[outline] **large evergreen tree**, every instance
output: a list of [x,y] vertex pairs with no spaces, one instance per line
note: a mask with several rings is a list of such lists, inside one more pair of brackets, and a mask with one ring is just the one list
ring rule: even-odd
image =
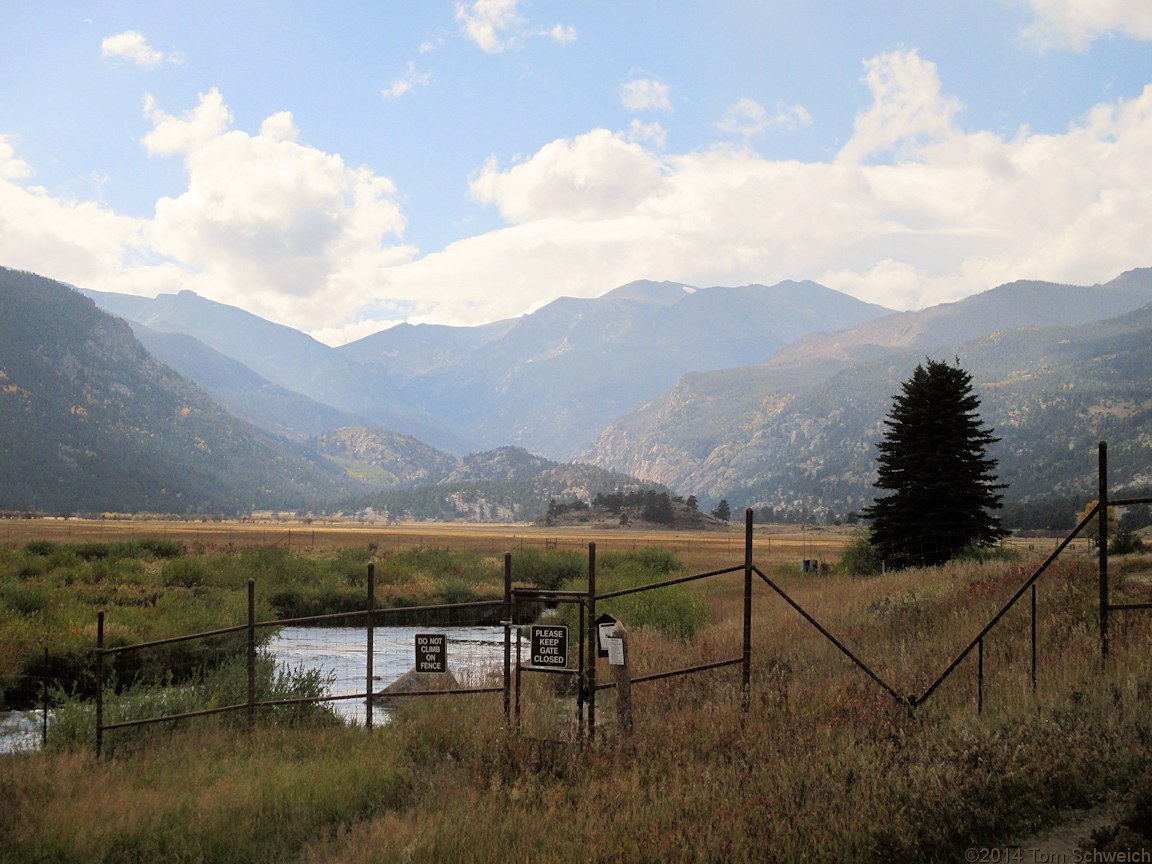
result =
[[986,457],[986,448],[999,440],[982,422],[978,413],[980,402],[972,390],[971,375],[957,365],[928,359],[926,365],[918,365],[909,380],[905,381],[885,422],[886,432],[880,444],[876,488],[892,491],[860,512],[871,524],[870,540],[883,560],[894,566],[942,564],[969,546],[994,544],[1007,533],[992,512],[1001,507],[1000,485],[995,481],[996,460]]

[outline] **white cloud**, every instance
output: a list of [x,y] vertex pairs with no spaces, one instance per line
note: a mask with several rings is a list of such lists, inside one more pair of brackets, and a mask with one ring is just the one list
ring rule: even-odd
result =
[[953,117],[961,108],[959,101],[943,94],[935,64],[921,59],[916,51],[884,53],[865,62],[865,81],[874,98],[872,106],[856,118],[853,138],[840,154],[841,159],[857,161],[885,154],[897,149],[914,147],[926,141],[942,139],[954,133]]
[[[398,320],[473,324],[521,314],[559,295],[593,296],[638,277],[709,285],[810,278],[871,301],[903,309],[949,301],[1018,277],[1089,283],[1150,263],[1147,240],[1152,205],[1152,84],[1135,98],[1096,105],[1061,133],[965,131],[955,121],[963,107],[941,86],[935,66],[910,51],[868,60],[864,82],[872,97],[839,154],[826,161],[773,160],[744,147],[717,146],[686,153],[665,153],[662,127],[637,122],[621,133],[598,129],[550,143],[510,164],[491,158],[470,179],[474,198],[497,209],[507,225],[420,257],[400,239],[405,223],[390,180],[306,144],[289,111],[268,116],[256,134],[238,130],[220,92],[210,90],[191,110],[172,116],[146,99],[150,130],[143,140],[150,154],[183,159],[188,187],[180,194],[158,200],[152,220],[125,218],[95,203],[57,198],[38,186],[9,139],[0,138],[0,248],[14,251],[5,263],[95,288],[145,294],[184,287],[339,342]],[[763,111],[766,129],[789,110]]]
[[724,119],[716,126],[723,132],[748,137],[752,137],[761,133],[768,125],[768,116],[764,108],[757,102],[749,98],[742,98],[727,109]]
[[292,113],[287,111],[281,111],[265,119],[261,124],[260,137],[273,141],[285,141],[294,142],[299,138],[299,129],[296,125]]
[[781,102],[776,102],[775,112],[769,119],[769,126],[774,129],[790,133],[794,132],[803,127],[811,126],[813,121],[807,109],[798,104],[788,104]]
[[576,41],[578,37],[576,29],[570,25],[563,25],[557,24],[541,33],[559,43],[571,43]]
[[716,124],[721,131],[748,139],[755,137],[770,129],[791,133],[797,131],[800,127],[812,125],[812,118],[803,106],[777,102],[774,112],[771,116],[764,107],[751,98],[742,98],[728,108],[722,121]]
[[76,284],[92,287],[117,285],[127,269],[132,269],[134,256],[142,247],[143,220],[121,216],[95,203],[55,197],[42,187],[29,183],[33,176],[32,167],[17,157],[15,149],[6,136],[0,136],[0,249],[4,250],[4,265],[49,275]]
[[395,99],[406,94],[416,87],[426,86],[431,79],[431,73],[418,73],[414,63],[409,61],[405,74],[393,80],[390,85],[383,89],[381,94],[384,99]]
[[664,184],[659,161],[639,145],[603,129],[597,129],[571,140],[558,140],[547,145],[530,159],[503,172],[494,160],[490,160],[470,184],[473,194],[482,202],[496,204],[505,218],[514,222],[527,222],[550,217],[560,217],[571,220],[591,220],[609,218],[629,211],[648,198]]
[[1084,51],[1098,37],[1119,34],[1143,40],[1152,40],[1152,5],[1146,0],[1028,0],[1036,18],[1026,31],[1026,36],[1041,48],[1066,48],[1076,51]]
[[133,30],[129,30],[103,39],[101,45],[101,56],[105,58],[123,58],[143,68],[151,69],[166,61],[176,66],[183,62],[183,55],[176,53],[165,54],[153,48],[143,34]]
[[298,143],[299,132],[289,111],[267,117],[256,136],[231,128],[231,117],[218,90],[202,95],[196,108],[179,117],[169,116],[149,101],[146,109],[154,128],[143,140],[150,153],[183,156],[189,187],[180,196],[159,198],[147,235],[152,248],[187,271],[197,292],[300,327],[329,327],[340,324],[373,299],[373,291],[387,269],[409,260],[414,251],[397,241],[405,225],[392,182],[365,169],[348,167],[340,157]]
[[476,0],[470,5],[461,2],[456,4],[456,18],[461,24],[465,35],[487,53],[501,53],[515,43],[516,35],[524,25],[524,20],[517,10],[518,0]]
[[27,163],[17,158],[15,148],[9,141],[7,136],[0,135],[0,179],[12,181],[30,178],[33,173],[31,166]]
[[634,112],[651,111],[672,111],[670,92],[670,86],[654,79],[637,79],[626,82],[620,86],[619,94],[622,105],[630,111]]
[[627,137],[629,141],[641,144],[651,144],[656,150],[661,150],[665,147],[667,139],[667,131],[659,122],[645,122],[635,118],[630,124]]
[[166,155],[188,151],[223,134],[232,123],[233,117],[225,104],[221,93],[214,88],[207,94],[200,94],[198,106],[179,117],[172,117],[156,107],[155,99],[149,93],[144,96],[144,113],[152,121],[153,129],[142,139],[148,153]]
[[500,53],[519,44],[527,37],[543,37],[559,43],[570,43],[576,41],[578,37],[576,29],[572,25],[556,24],[550,27],[530,28],[528,22],[519,9],[519,0],[472,0],[471,4],[457,1],[455,9],[456,20],[461,24],[463,34],[487,53]]
[[515,314],[556,295],[592,296],[635,278],[671,279],[702,285],[812,278],[871,301],[904,309],[952,300],[1019,277],[1091,283],[1149,262],[1145,238],[1152,214],[1152,85],[1138,99],[1098,106],[1063,134],[1001,136],[987,131],[963,132],[954,121],[962,106],[942,89],[935,67],[910,51],[874,57],[865,67],[873,104],[857,117],[853,135],[832,162],[767,160],[748,150],[728,148],[663,156],[604,129],[547,144],[531,157],[505,168],[491,160],[471,182],[476,198],[497,207],[509,226],[459,243],[395,271],[390,285],[403,296],[438,297],[433,320],[475,322]]

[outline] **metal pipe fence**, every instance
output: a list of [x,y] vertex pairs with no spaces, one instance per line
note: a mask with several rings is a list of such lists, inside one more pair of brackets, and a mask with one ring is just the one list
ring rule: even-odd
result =
[[[509,655],[511,632],[506,599],[425,606],[376,608],[374,595],[375,583],[374,565],[369,564],[367,607],[362,611],[260,621],[256,621],[255,581],[248,581],[248,621],[244,624],[133,644],[105,645],[105,612],[99,612],[94,663],[96,683],[95,706],[95,748],[98,756],[103,752],[105,733],[110,731],[245,711],[248,730],[254,728],[258,710],[301,707],[345,702],[363,704],[364,710],[344,716],[360,718],[371,729],[376,708],[414,697],[508,692],[508,668],[494,659],[500,654]],[[243,697],[188,710],[159,710],[148,714],[149,703],[144,705],[145,716],[108,720],[104,718],[111,665],[119,659],[194,640],[209,640],[241,635],[245,665]],[[311,692],[284,692],[284,686],[269,688],[269,678],[280,684],[291,678],[291,670],[264,670],[264,681],[258,681],[258,661],[263,650],[265,659],[277,654],[316,655],[330,672],[311,679]],[[481,609],[491,610],[491,618],[501,621],[491,632],[465,639],[451,637],[453,615],[465,612],[470,620]],[[407,656],[398,664],[410,674],[392,674],[392,684],[404,683],[392,693],[389,687],[377,689],[377,657]],[[360,627],[339,629],[357,634],[355,638],[343,635],[328,644],[314,644],[318,626],[360,620]],[[417,615],[438,616],[441,624],[389,628],[389,619]],[[486,670],[467,653],[470,648],[492,661]],[[228,658],[242,656],[234,642]],[[411,677],[425,663],[427,676]],[[510,569],[506,566],[506,590],[510,592]],[[458,679],[452,668],[470,670]],[[376,639],[397,628],[404,633]],[[177,688],[188,689],[187,682],[175,682]]]

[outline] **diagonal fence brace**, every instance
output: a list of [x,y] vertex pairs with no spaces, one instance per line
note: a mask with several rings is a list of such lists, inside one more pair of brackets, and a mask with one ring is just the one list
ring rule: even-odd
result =
[[914,696],[907,697],[900,694],[860,659],[846,646],[772,580],[757,566],[753,565],[752,569],[764,582],[854,664],[894,699],[900,704],[915,708],[916,700]]

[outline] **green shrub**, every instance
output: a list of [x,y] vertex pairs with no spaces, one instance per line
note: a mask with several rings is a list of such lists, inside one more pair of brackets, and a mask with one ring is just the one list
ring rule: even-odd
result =
[[882,572],[883,565],[878,551],[866,536],[861,536],[845,546],[837,566],[839,571],[852,575],[876,575]]
[[655,545],[628,552],[614,552],[606,553],[598,559],[598,566],[607,570],[611,570],[622,564],[629,563],[637,563],[653,574],[671,574],[683,570],[683,564],[675,552]]
[[19,615],[30,616],[48,608],[52,601],[52,595],[46,588],[25,582],[11,582],[0,584],[0,607],[11,611]]
[[586,559],[578,553],[570,550],[561,550],[544,552],[534,549],[527,549],[512,555],[512,577],[515,582],[534,586],[544,590],[558,590],[563,584],[586,579]]
[[[238,653],[215,668],[203,669],[190,681],[178,682],[170,672],[155,684],[138,683],[120,689],[114,675],[104,686],[104,723],[118,723],[246,704],[248,691],[247,658]],[[255,697],[257,702],[319,698],[327,695],[333,678],[314,669],[279,667],[271,654],[259,652],[255,668]],[[49,723],[48,746],[54,749],[91,746],[95,739],[95,702],[79,696],[75,690],[67,692],[57,687],[51,698],[57,705]],[[337,715],[321,703],[261,707],[261,724],[282,723],[293,725],[305,722],[329,725],[340,723]],[[223,714],[224,721],[207,718],[207,722],[221,722],[232,725],[247,722],[243,710]],[[144,727],[147,731],[130,733],[138,740],[149,737],[166,728],[165,724]]]
[[957,560],[982,562],[997,561],[1011,561],[1018,558],[1019,554],[1015,549],[998,544],[974,543],[964,548],[955,556]]
[[471,602],[481,599],[472,586],[457,578],[451,578],[446,580],[440,590],[440,602],[451,604]]
[[207,581],[209,573],[209,567],[203,559],[197,558],[176,558],[168,561],[164,564],[161,573],[161,582],[168,587],[193,587],[201,585]]
[[422,575],[429,576],[434,582],[450,578],[456,578],[472,584],[483,582],[495,583],[500,581],[500,572],[492,561],[473,551],[431,547],[417,548],[413,547],[388,556],[377,564],[377,582],[403,583]]
[[56,542],[45,540],[34,540],[27,543],[24,548],[26,554],[36,556],[46,556],[51,554],[57,547]]
[[[647,590],[602,601],[597,604],[597,611],[611,614],[627,626],[651,628],[671,637],[687,641],[692,639],[708,621],[708,607],[701,596],[682,584]],[[666,571],[649,567],[644,562],[642,555],[633,560],[624,560],[597,579],[598,594],[663,581],[669,575]]]
[[126,541],[120,541],[109,544],[109,556],[113,558],[135,558],[160,560],[181,557],[185,552],[184,544],[178,541],[162,538],[142,538]]
[[1137,534],[1129,531],[1120,531],[1110,543],[1109,548],[1109,552],[1120,555],[1143,552],[1145,547],[1143,542]]
[[368,566],[375,554],[375,543],[363,548],[342,550],[332,563],[333,567],[340,572],[347,584],[354,587],[366,586]]
[[[671,585],[598,601],[597,612],[610,614],[631,628],[650,628],[673,638],[690,641],[708,622],[708,607],[703,598],[686,585]],[[653,547],[631,552],[608,554],[597,562],[597,593],[601,594],[661,582],[684,568],[674,553]],[[573,604],[563,604],[558,611],[558,621],[573,630],[578,626],[578,610]],[[583,590],[586,586],[586,577],[582,575],[565,586],[572,590]]]

